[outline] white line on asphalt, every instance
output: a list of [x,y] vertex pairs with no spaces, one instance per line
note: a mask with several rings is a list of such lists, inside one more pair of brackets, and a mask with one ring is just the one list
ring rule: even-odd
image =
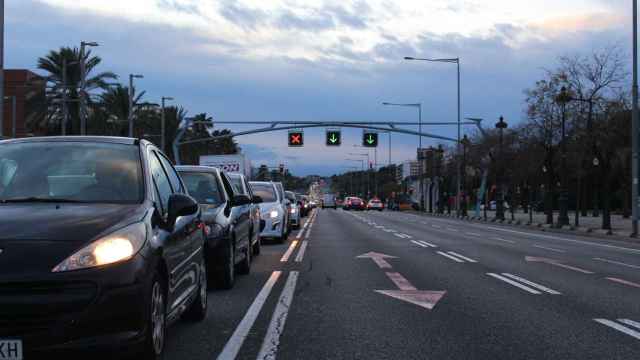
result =
[[298,240],[293,240],[288,249],[284,254],[280,260],[280,262],[287,262],[295,249],[298,243]]
[[633,326],[639,330],[640,330],[640,323],[629,319],[618,319],[618,321],[627,325]]
[[405,238],[402,234],[396,233],[392,234],[397,237],[405,239],[403,238]]
[[640,266],[628,264],[621,262],[610,260],[602,258],[594,258],[594,260],[605,262],[618,265],[629,267],[629,268],[640,269]]
[[538,291],[521,284],[510,279],[494,273],[488,273],[486,274],[490,276],[505,282],[509,284],[517,287],[521,289],[530,293],[538,295],[542,293]]
[[538,248],[555,252],[562,253],[566,252],[565,250],[557,249],[543,246],[537,245],[532,246]]
[[300,262],[303,260],[307,246],[308,246],[308,241],[304,240],[306,241],[303,241],[297,255],[295,259],[295,262]]
[[417,290],[410,282],[399,273],[395,273],[387,272],[386,274],[390,280],[392,280],[397,287],[402,291],[413,291]]
[[280,336],[284,330],[286,320],[294,294],[295,289],[298,277],[298,271],[292,271],[289,276],[279,299],[268,329],[257,358],[261,360],[275,360],[277,353],[280,340]]
[[410,239],[413,237],[407,234],[401,233],[399,235],[404,238],[409,239]]
[[640,254],[640,249],[627,248],[618,246],[604,244],[600,244],[591,242],[569,239],[546,235],[537,234],[529,233],[507,229],[505,229],[494,227],[487,227],[487,228],[500,231],[514,233],[529,236],[556,240],[569,242],[582,244],[587,245],[607,248],[627,251]]
[[477,236],[479,237],[483,235],[480,234],[468,232],[466,232],[467,235],[473,236]]
[[281,274],[281,271],[274,271],[261,290],[251,305],[249,309],[232,335],[226,344],[223,350],[217,358],[219,360],[231,360],[235,359],[250,331],[262,308],[274,286]]
[[452,251],[449,251],[448,254],[462,259],[472,263],[477,263],[477,261],[469,258],[465,256],[464,256]]
[[446,253],[439,251],[437,253],[442,256],[446,257],[457,262],[461,263],[465,262],[464,261]]
[[624,333],[637,339],[640,340],[640,332],[634,330],[610,320],[604,319],[595,319],[593,320],[597,322]]
[[514,241],[501,238],[497,237],[493,237],[492,239],[499,241],[515,244],[517,243]]
[[382,230],[388,233],[395,233],[398,231],[391,229],[384,229]]
[[434,225],[430,225],[434,228],[440,229],[441,227],[442,226]]
[[512,274],[507,273],[503,273],[501,274],[505,276],[521,282],[525,284],[533,287],[553,295],[560,295],[561,293],[557,291],[536,283],[532,282],[528,280]]
[[411,240],[411,242],[419,246],[424,247],[428,247],[427,245],[423,244],[422,243],[417,241]]
[[419,242],[432,248],[437,248],[438,246],[427,242],[425,241],[420,240]]
[[459,232],[459,230],[453,228],[449,228],[448,226],[447,230],[450,231],[455,232]]
[[640,288],[640,284],[635,283],[625,280],[617,278],[609,277],[605,278],[610,281],[625,285],[637,288]]

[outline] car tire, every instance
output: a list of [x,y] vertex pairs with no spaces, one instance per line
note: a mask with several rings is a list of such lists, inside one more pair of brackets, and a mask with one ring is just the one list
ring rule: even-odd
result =
[[243,275],[247,275],[250,273],[251,267],[251,256],[252,252],[250,244],[245,250],[245,257],[242,261],[238,266],[238,273]]
[[218,286],[222,289],[229,290],[233,288],[235,283],[235,246],[233,241],[228,241],[226,245],[223,248],[224,255],[222,263],[222,267],[218,273]]
[[167,321],[166,308],[167,304],[166,293],[166,287],[165,282],[160,272],[156,271],[152,278],[151,285],[147,300],[147,319],[146,332],[141,351],[143,360],[158,360],[163,359],[167,332]]
[[205,320],[207,314],[208,298],[207,286],[208,282],[208,276],[206,268],[206,263],[203,257],[200,274],[201,273],[197,296],[185,313],[185,318],[191,321],[197,322]]
[[254,256],[260,255],[261,251],[261,237],[259,234],[257,237],[257,240],[255,244],[252,249],[253,253]]

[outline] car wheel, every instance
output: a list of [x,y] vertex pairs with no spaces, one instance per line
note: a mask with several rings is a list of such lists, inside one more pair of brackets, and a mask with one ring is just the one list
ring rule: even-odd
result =
[[261,251],[261,236],[259,235],[257,235],[257,240],[252,250],[253,250],[253,255],[260,255]]
[[208,282],[207,277],[206,264],[203,258],[201,265],[200,276],[200,280],[198,289],[198,293],[196,298],[185,313],[185,317],[189,320],[194,321],[201,321],[205,319],[207,314],[208,297],[207,288],[207,284]]
[[251,257],[252,251],[250,245],[245,249],[245,257],[243,261],[239,264],[238,269],[239,274],[246,275],[250,273],[251,265]]
[[223,261],[222,268],[218,275],[219,279],[218,283],[220,288],[228,290],[234,288],[235,278],[235,246],[232,241],[228,241],[223,250],[225,254]]
[[166,294],[164,282],[159,272],[156,272],[153,278],[150,292],[148,296],[147,305],[148,316],[147,323],[147,333],[143,345],[143,358],[149,360],[158,360],[163,358],[166,336]]

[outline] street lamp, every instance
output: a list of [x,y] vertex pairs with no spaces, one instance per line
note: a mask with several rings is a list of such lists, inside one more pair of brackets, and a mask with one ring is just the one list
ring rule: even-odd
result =
[[[455,63],[457,66],[457,151],[458,155],[460,154],[461,128],[461,98],[460,75],[460,57],[452,58],[437,58],[433,59],[429,58],[425,58],[405,57],[404,60],[415,61],[440,62],[441,63]],[[456,203],[459,212],[460,206],[461,175],[460,165],[458,162],[457,171],[457,186]]]
[[168,101],[172,101],[175,99],[172,97],[164,97],[164,95],[161,99],[161,112],[162,110],[161,117],[161,149],[164,153],[166,151],[165,146],[166,148],[166,135],[165,137],[166,129],[165,107],[165,102]]
[[640,143],[639,135],[640,129],[640,118],[638,106],[638,37],[637,30],[638,26],[637,15],[638,10],[637,5],[637,0],[633,0],[633,62],[632,66],[633,72],[632,95],[632,163],[632,212],[632,227],[633,236],[638,236],[638,222],[640,215],[640,204],[638,200],[639,193],[638,174],[640,165],[639,161]]
[[100,45],[96,42],[88,42],[82,41],[81,43],[80,52],[79,57],[80,55],[80,90],[79,94],[80,102],[80,127],[81,135],[86,135],[86,123],[87,119],[86,98],[86,68],[85,47],[97,47]]
[[497,184],[498,194],[496,209],[496,220],[504,220],[504,193],[502,181],[503,169],[504,164],[503,147],[503,135],[504,129],[508,128],[508,124],[504,121],[504,117],[501,116],[498,123],[494,126],[499,130],[499,167]]
[[369,153],[350,153],[347,155],[354,156],[366,156],[367,160],[367,165],[368,167],[366,171],[367,175],[367,197],[371,196],[370,195],[370,169],[370,163],[371,165],[370,157]]
[[134,98],[133,100],[134,94],[133,86],[134,79],[141,79],[145,77],[143,75],[135,74],[130,74],[129,77],[129,111],[128,116],[129,132],[129,136],[131,139],[134,135],[133,134],[133,109],[134,103],[133,105]]
[[[422,148],[422,103],[397,103],[383,102],[382,105],[387,106],[409,107],[413,107],[418,108],[419,122],[419,137],[418,154]],[[420,169],[420,192],[421,196],[420,201],[420,210],[424,210],[424,199],[425,201],[424,192],[424,173],[423,160],[419,159]]]
[[567,185],[568,179],[566,159],[567,158],[565,126],[566,118],[566,105],[571,99],[570,95],[564,85],[556,98],[556,102],[562,107],[561,136],[561,184],[559,198],[558,200],[560,213],[558,219],[558,227],[561,227],[565,225],[569,225],[568,210],[568,192]]
[[466,199],[467,195],[466,168],[466,156],[468,147],[471,145],[471,142],[467,135],[465,134],[462,140],[463,149],[462,168],[462,184],[463,194],[461,204],[462,209],[461,214],[465,218],[467,215],[467,204]]

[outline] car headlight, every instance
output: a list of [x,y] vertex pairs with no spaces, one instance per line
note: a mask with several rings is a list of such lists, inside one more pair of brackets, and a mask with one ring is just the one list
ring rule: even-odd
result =
[[273,219],[278,217],[279,216],[279,212],[276,210],[271,210],[270,213],[270,217]]
[[291,214],[295,214],[297,211],[297,209],[296,208],[292,208],[290,211]]
[[73,254],[53,268],[52,272],[63,272],[96,267],[119,262],[127,260],[133,257],[142,247],[146,239],[146,228],[144,223],[136,223],[125,227],[115,232],[97,240]]

